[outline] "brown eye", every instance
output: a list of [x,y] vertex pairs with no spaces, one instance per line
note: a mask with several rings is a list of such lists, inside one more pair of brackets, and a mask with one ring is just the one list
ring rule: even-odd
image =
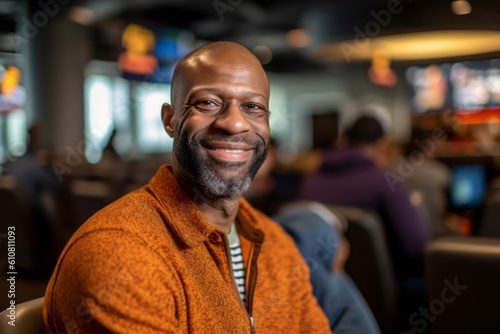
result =
[[262,109],[262,107],[257,104],[256,104],[250,103],[252,104],[247,104],[246,107],[250,109]]
[[261,114],[266,113],[268,112],[266,108],[265,108],[261,105],[257,103],[246,103],[244,107],[247,112],[257,114]]
[[216,111],[220,110],[221,105],[217,102],[212,100],[200,100],[202,101],[198,101],[195,105],[196,108],[201,111],[208,112]]

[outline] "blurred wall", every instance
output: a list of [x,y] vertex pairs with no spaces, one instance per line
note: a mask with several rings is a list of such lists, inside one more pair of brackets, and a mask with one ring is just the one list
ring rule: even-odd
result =
[[[400,72],[398,85],[390,88],[376,86],[368,80],[366,66],[351,66],[348,68],[331,73],[299,74],[270,74],[271,84],[275,84],[283,88],[285,93],[284,104],[271,111],[276,131],[272,134],[281,140],[285,149],[299,153],[309,150],[312,144],[311,130],[312,132],[311,114],[334,110],[338,111],[340,127],[354,119],[358,110],[366,108],[375,111],[384,122],[389,132],[397,139],[404,140],[408,139],[411,120],[409,90],[404,81],[404,77]],[[271,107],[273,104],[271,91]]]
[[89,33],[87,27],[67,21],[52,19],[30,39],[26,49],[27,61],[26,71],[28,79],[28,113],[31,119],[43,124],[46,147],[56,152],[63,152],[68,145],[75,149],[83,140],[84,117],[83,102],[84,66],[90,58],[89,47]]

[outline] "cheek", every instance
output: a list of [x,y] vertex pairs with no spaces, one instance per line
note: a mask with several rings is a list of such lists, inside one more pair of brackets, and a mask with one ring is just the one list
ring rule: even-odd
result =
[[264,119],[260,120],[253,120],[252,125],[253,131],[267,143],[269,141],[270,135],[270,130],[269,123],[268,119]]
[[181,133],[185,136],[190,140],[199,132],[208,127],[210,123],[206,118],[200,115],[193,114],[189,114],[185,116],[187,117],[182,118],[179,123],[177,127],[177,131],[181,134]]

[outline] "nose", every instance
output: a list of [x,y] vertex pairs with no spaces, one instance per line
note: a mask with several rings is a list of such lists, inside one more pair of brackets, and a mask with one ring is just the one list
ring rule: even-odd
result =
[[250,125],[244,113],[240,108],[240,106],[236,103],[230,103],[217,117],[213,123],[213,125],[215,128],[223,130],[231,134],[235,134],[245,132],[250,130]]

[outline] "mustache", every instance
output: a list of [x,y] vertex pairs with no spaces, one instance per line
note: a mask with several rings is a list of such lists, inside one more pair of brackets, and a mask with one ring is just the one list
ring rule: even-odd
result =
[[241,136],[217,134],[216,135],[212,135],[204,137],[195,141],[199,143],[199,144],[203,144],[208,143],[212,141],[226,142],[239,143],[244,143],[251,146],[258,147],[263,144],[265,145],[266,144],[264,140],[251,140],[247,138]]

